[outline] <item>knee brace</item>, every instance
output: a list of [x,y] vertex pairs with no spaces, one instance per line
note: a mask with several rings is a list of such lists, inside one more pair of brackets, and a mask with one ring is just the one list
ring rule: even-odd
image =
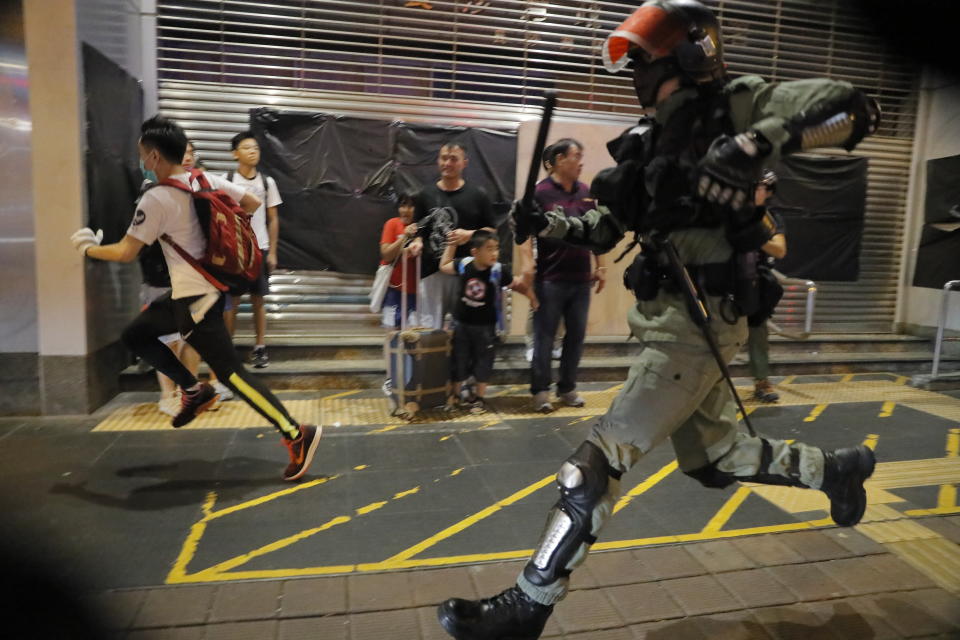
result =
[[586,553],[586,549],[597,540],[592,529],[593,512],[607,491],[610,477],[619,479],[622,474],[611,467],[602,451],[595,444],[585,441],[561,467],[557,475],[557,481],[560,497],[548,516],[546,528],[532,558],[524,569],[524,577],[533,584],[540,586],[548,585],[570,574],[570,562],[580,553]]

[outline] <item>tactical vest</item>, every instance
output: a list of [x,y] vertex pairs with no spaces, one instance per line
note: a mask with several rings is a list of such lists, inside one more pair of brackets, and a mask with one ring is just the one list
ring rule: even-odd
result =
[[730,118],[729,93],[725,88],[704,88],[698,95],[679,106],[664,126],[651,118],[645,118],[607,145],[610,154],[618,162],[616,167],[602,170],[591,184],[591,192],[599,203],[608,207],[624,228],[641,234],[654,230],[663,232],[690,227],[720,227],[726,220],[718,207],[697,202],[693,197],[698,164],[715,138],[724,134],[731,135],[735,132]]

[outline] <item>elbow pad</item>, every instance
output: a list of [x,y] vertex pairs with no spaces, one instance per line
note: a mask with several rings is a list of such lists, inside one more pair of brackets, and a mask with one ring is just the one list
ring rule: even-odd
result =
[[819,105],[813,109],[802,112],[790,119],[785,126],[791,136],[787,143],[783,145],[783,152],[788,153],[826,147],[841,147],[849,151],[853,150],[865,137],[876,132],[881,119],[881,111],[878,102],[857,89],[848,99],[832,101]]

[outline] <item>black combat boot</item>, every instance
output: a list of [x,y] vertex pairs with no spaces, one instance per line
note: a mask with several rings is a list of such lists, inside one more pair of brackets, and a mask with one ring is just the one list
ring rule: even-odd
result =
[[553,610],[553,606],[543,605],[531,600],[519,587],[514,586],[491,598],[477,601],[454,598],[447,600],[438,607],[438,619],[445,630],[456,640],[535,640],[539,638],[548,619]]
[[824,476],[822,488],[831,502],[830,514],[835,523],[841,526],[853,526],[859,523],[864,514],[867,503],[866,493],[863,484],[873,473],[876,461],[873,451],[864,445],[840,449],[830,452],[824,451]]

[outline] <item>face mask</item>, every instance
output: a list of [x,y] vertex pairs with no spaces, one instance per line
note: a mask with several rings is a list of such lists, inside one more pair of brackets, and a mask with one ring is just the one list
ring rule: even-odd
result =
[[146,169],[144,161],[141,159],[139,163],[139,167],[142,173],[145,180],[152,182],[158,182],[158,178],[154,171]]

